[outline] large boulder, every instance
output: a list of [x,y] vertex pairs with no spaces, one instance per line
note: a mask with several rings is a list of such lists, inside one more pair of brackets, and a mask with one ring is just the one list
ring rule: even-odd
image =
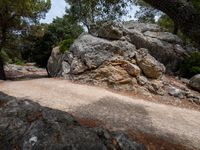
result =
[[113,59],[114,57],[117,58],[128,59],[130,55],[131,56],[133,57],[135,54],[135,50],[136,50],[135,46],[126,41],[111,41],[93,36],[89,34],[82,34],[74,43],[71,47],[70,50],[73,54],[75,58],[79,59],[81,64],[83,65],[88,69],[94,69],[98,67],[104,63],[106,61]]
[[161,78],[165,72],[170,73],[176,71],[178,66],[186,54],[186,53],[182,46],[182,41],[177,36],[167,32],[157,25],[132,22],[130,21],[123,24],[115,23],[101,23],[100,25],[92,26],[90,33],[84,33],[80,35],[78,39],[76,39],[68,51],[63,54],[59,54],[58,48],[54,49],[48,63],[48,69],[51,76],[63,77],[81,83],[85,83],[100,86],[123,90],[129,90],[137,93],[141,88],[152,93],[162,95],[164,94],[163,90],[164,86],[158,86],[150,82],[154,79],[161,81],[164,78]]
[[[58,48],[54,48],[48,62],[48,70],[51,76],[64,76],[68,74],[75,75],[77,75],[83,73],[89,70],[93,70],[97,68],[107,61],[120,60],[126,60],[130,61],[134,59],[136,53],[136,49],[135,46],[130,43],[126,41],[111,41],[93,36],[89,34],[84,33],[77,39],[71,47],[69,52],[67,52],[61,56],[59,52],[58,53]],[[63,71],[66,70],[65,72]]]
[[[100,128],[87,128],[80,125],[71,115],[67,113],[62,111],[49,108],[43,107],[36,103],[29,100],[20,100],[0,92],[0,150],[10,150],[14,149],[19,150],[46,150],[44,149],[53,150],[93,150],[121,149],[124,150],[147,150],[144,146],[133,141],[124,134],[116,135],[107,131],[107,130]],[[114,144],[113,141],[117,141]]]
[[150,54],[166,66],[166,71],[171,74],[172,74],[178,70],[179,66],[182,62],[187,53],[182,46],[182,41],[178,36],[171,34],[173,33],[165,32],[162,28],[157,25],[154,24],[140,23],[132,21],[128,21],[121,25],[118,23],[103,23],[99,26],[97,25],[95,29],[91,31],[92,34],[99,37],[106,39],[117,40],[122,40],[124,39],[135,45],[137,49],[141,48],[145,48],[148,49]]
[[165,69],[164,65],[159,62],[153,57],[149,54],[147,49],[140,48],[142,49],[139,49],[137,54],[136,57],[137,62],[138,66],[142,69],[143,72],[147,77],[156,79],[160,77],[165,73]]
[[198,74],[196,75],[190,79],[189,84],[190,87],[198,91],[200,91],[200,74]]
[[165,65],[167,73],[168,73],[172,74],[178,70],[179,66],[182,62],[187,54],[183,47],[182,46],[182,42],[180,38],[175,35],[171,33],[166,32],[161,28],[157,25],[151,24],[138,23],[131,21],[129,22],[124,24],[124,28],[127,35],[126,37],[128,41],[135,45],[137,49],[141,48],[145,48],[148,49],[150,54],[157,59],[157,60]]
[[[94,30],[93,35],[84,33],[75,41],[67,52],[61,55],[58,48],[54,48],[48,64],[50,75],[55,76],[61,76],[71,80],[78,81],[82,83],[90,83],[94,85],[109,87],[116,89],[125,90],[131,90],[135,91],[137,88],[137,78],[143,74],[147,77],[156,79],[162,76],[165,71],[165,67],[160,63],[146,51],[142,49],[137,50],[135,46],[126,40],[122,38],[118,40],[110,40],[110,35],[105,35],[106,38],[100,37],[99,33],[104,27],[111,26],[111,24],[107,24],[106,26],[102,26],[99,30]],[[113,24],[111,29],[115,30],[115,28],[119,27],[119,31],[124,33],[122,26],[118,26],[117,24]]]
[[[66,55],[64,55],[60,52],[59,47],[55,47],[55,49],[54,47],[51,53],[51,57],[50,55],[47,66],[48,73],[51,77],[64,76],[64,75],[69,73],[70,71],[70,66],[68,62],[73,60],[71,59],[73,59],[71,53],[69,53]],[[68,61],[63,61],[63,60],[67,60]]]

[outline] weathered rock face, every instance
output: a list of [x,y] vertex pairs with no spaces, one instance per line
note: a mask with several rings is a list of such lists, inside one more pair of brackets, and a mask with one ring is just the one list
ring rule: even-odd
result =
[[[73,149],[74,150],[100,150],[115,149],[118,147],[123,150],[147,150],[144,146],[133,141],[123,134],[117,135],[112,134],[105,129],[97,128],[87,128],[82,126],[70,115],[68,113],[40,106],[40,105],[29,100],[19,100],[13,97],[11,97],[0,92],[0,149],[3,150],[19,149],[28,150],[40,150],[44,149],[53,150]],[[112,143],[113,140],[118,143]]]
[[[48,66],[50,74],[54,77],[55,76],[62,76],[68,79],[77,80],[83,83],[90,83],[96,85],[103,85],[106,87],[111,87],[115,89],[130,90],[135,90],[137,83],[136,77],[138,77],[144,73],[148,77],[157,79],[162,76],[165,72],[165,68],[162,64],[156,61],[147,51],[143,57],[144,49],[136,50],[135,46],[129,42],[125,40],[115,40],[111,41],[107,39],[104,39],[97,37],[84,33],[77,39],[71,47],[69,52],[68,52],[63,55],[58,54],[57,48],[53,49],[52,54],[49,60]],[[55,64],[52,62],[56,61]],[[57,58],[54,57],[57,56]]]
[[[182,42],[177,36],[167,32],[165,32],[158,25],[152,24],[137,23],[132,21],[130,21],[123,24],[115,23],[109,23],[109,22],[94,26],[91,27],[91,34],[82,34],[75,42],[70,49],[70,51],[62,56],[58,52],[58,48],[55,48],[52,53],[52,55],[49,60],[48,66],[51,76],[65,76],[66,73],[81,74],[87,70],[96,69],[105,62],[113,59],[124,60],[132,61],[136,53],[136,49],[142,48],[146,48],[153,57],[158,61],[164,64],[168,73],[171,73],[178,70],[177,69],[178,66],[182,61],[187,52],[181,47]],[[160,66],[160,72],[164,72],[164,68]],[[155,75],[156,79],[159,75]]]
[[114,40],[118,40],[122,38],[123,36],[123,26],[120,24],[116,24],[118,23],[113,24],[113,22],[105,22],[107,23],[92,26],[91,34],[95,36],[107,39]]
[[137,54],[136,57],[137,63],[138,65],[142,70],[147,77],[156,79],[160,77],[165,73],[165,69],[164,65],[159,62],[153,57],[149,54],[147,49],[139,49]]
[[198,74],[193,77],[191,79],[189,83],[189,86],[194,89],[198,91],[200,91],[200,74]]
[[59,50],[59,47],[55,47],[52,51],[51,56],[48,61],[47,67],[48,69],[48,73],[51,75],[49,76],[55,77],[59,75],[60,75],[62,66],[62,55]]
[[[177,36],[170,33],[166,32],[160,27],[157,25],[153,24],[137,23],[133,21],[128,21],[130,22],[125,22],[123,26],[117,23],[112,24],[107,23],[103,24],[95,30],[93,30],[94,35],[104,38],[109,39],[114,39],[109,37],[111,36],[106,36],[110,33],[115,32],[120,33],[120,36],[117,36],[117,40],[121,39],[122,40],[124,39],[135,45],[137,49],[141,48],[145,48],[148,49],[150,54],[157,59],[157,60],[165,65],[168,73],[172,73],[176,71],[177,71],[179,65],[182,61],[186,54],[186,52],[182,47],[182,41]],[[104,33],[105,29],[107,33],[105,35]],[[123,37],[122,35],[123,32]],[[103,34],[104,36],[101,35]]]

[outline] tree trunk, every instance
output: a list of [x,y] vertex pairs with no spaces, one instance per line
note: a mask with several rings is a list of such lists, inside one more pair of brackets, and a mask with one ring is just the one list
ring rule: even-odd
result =
[[200,15],[197,10],[196,10],[192,4],[192,3],[187,0],[144,0],[144,1],[157,9],[161,10],[162,11],[168,15],[178,26],[181,31],[190,38],[194,41],[198,43],[200,46]]
[[[0,55],[0,80],[6,80],[6,77],[4,69],[4,64],[3,59]],[[6,40],[6,29],[2,28],[1,34],[2,34],[1,38],[0,41],[1,39],[0,44],[0,54],[1,52],[3,47],[4,47]]]
[[173,34],[177,35],[178,33],[178,29],[179,29],[177,25],[174,23]]
[[6,78],[4,68],[4,64],[1,58],[0,59],[0,80],[6,80]]

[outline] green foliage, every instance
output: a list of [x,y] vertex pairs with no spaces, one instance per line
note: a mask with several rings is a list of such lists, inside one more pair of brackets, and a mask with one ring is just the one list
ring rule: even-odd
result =
[[190,57],[185,60],[181,67],[181,75],[185,77],[188,77],[189,78],[197,74],[200,74],[200,52],[196,52],[192,53]]
[[69,39],[61,41],[60,46],[59,44],[59,49],[61,53],[63,53],[69,50],[70,47],[73,43],[75,39],[70,39],[69,37]]
[[200,14],[200,1],[198,0],[191,0],[194,6],[197,10]]
[[127,14],[127,9],[126,9],[132,0],[65,0],[71,7],[66,10],[67,14],[71,15],[73,19],[79,21],[77,22],[81,22],[84,26],[86,26],[89,31],[89,25],[99,21],[116,20],[121,18],[124,14]]
[[[173,19],[171,19],[166,15],[162,15],[157,22],[157,24],[164,28],[169,32],[174,32],[174,22],[171,20]],[[182,39],[185,44],[189,44],[192,43],[192,40],[181,32],[182,31],[178,30],[177,35],[178,36]]]
[[51,53],[53,47],[57,46],[62,42],[60,41],[66,40],[67,42],[68,43],[64,42],[62,48],[61,48],[64,53],[64,49],[67,50],[68,46],[68,44],[79,36],[83,31],[83,29],[78,23],[71,19],[71,17],[67,15],[66,15],[62,18],[56,18],[51,24],[47,25],[48,24],[43,24],[38,27],[32,27],[32,31],[27,35],[24,36],[24,39],[22,56],[24,60],[35,62],[40,66],[42,67],[46,67],[48,59]]
[[1,0],[0,3],[0,37],[1,43],[0,47],[5,46],[5,43],[8,37],[7,35],[10,34],[9,37],[13,34],[19,34],[19,31],[26,30],[28,25],[38,22],[40,18],[44,17],[45,13],[50,9],[51,5],[51,1],[49,0]]
[[0,57],[2,61],[3,59],[3,62],[10,62],[11,64],[12,61],[9,57],[7,53],[6,53],[4,49],[2,49],[0,53]]
[[174,26],[174,22],[166,15],[162,15],[159,19],[157,23],[162,27],[163,27],[169,31],[169,32],[173,32]]
[[21,65],[21,66],[25,65],[25,62],[22,60],[17,58],[14,63],[17,65]]
[[4,62],[9,63],[16,63],[17,60],[22,60],[21,55],[19,50],[14,49],[12,50],[3,48],[0,53],[0,56]]

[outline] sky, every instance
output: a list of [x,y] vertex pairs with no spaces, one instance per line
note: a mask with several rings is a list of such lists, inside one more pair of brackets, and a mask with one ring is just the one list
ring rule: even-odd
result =
[[51,23],[53,20],[53,18],[60,17],[62,17],[63,16],[65,12],[66,2],[63,0],[51,0],[51,8],[47,14],[46,13],[46,18],[41,20],[41,23]]
[[[47,14],[46,13],[46,18],[41,20],[40,22],[43,23],[50,23],[52,22],[54,18],[58,17],[62,17],[64,15],[65,11],[66,4],[65,0],[52,0],[52,3],[51,8]],[[136,12],[139,8],[135,6],[129,8],[129,13],[128,16],[125,17],[122,18],[125,20],[133,20],[134,18],[134,16]],[[129,16],[131,16],[131,17],[132,18],[128,17]]]

